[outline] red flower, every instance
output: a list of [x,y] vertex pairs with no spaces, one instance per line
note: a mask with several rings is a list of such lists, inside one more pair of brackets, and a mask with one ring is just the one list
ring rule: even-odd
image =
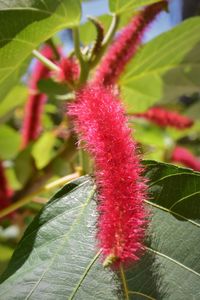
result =
[[[37,61],[34,66],[29,84],[29,97],[25,107],[25,111],[22,132],[22,148],[26,147],[30,141],[35,140],[38,136],[40,132],[41,128],[41,117],[45,102],[47,98],[45,94],[41,94],[38,90],[37,85],[40,79],[43,79],[49,76],[50,73],[48,68],[39,61]],[[52,59],[53,53],[50,47],[45,46],[41,52],[43,55],[49,59]]]
[[74,117],[76,131],[80,134],[82,139],[86,142],[86,148],[95,159],[96,178],[99,194],[99,202],[98,209],[99,213],[98,226],[98,234],[99,246],[102,250],[104,258],[111,258],[120,262],[130,263],[136,261],[143,247],[143,240],[145,235],[146,213],[144,206],[144,200],[146,193],[146,187],[144,181],[141,177],[141,173],[142,169],[136,148],[136,144],[131,137],[131,132],[127,124],[127,119],[119,100],[108,88],[93,84],[83,88],[77,92],[76,98],[76,102],[69,107],[69,114]]
[[173,151],[171,158],[171,162],[180,163],[187,167],[191,168],[196,171],[200,171],[200,160],[196,157],[187,149],[183,147],[178,146],[177,145]]
[[1,160],[0,163],[0,209],[7,207],[10,203],[10,198],[12,195],[12,190],[9,188],[6,176],[5,175],[5,171]]
[[57,81],[62,82],[66,81],[70,83],[71,83],[77,80],[79,76],[80,71],[79,66],[75,59],[74,58],[70,58],[67,57],[63,58],[62,57],[60,64],[59,62],[60,71],[56,76]]
[[154,19],[167,5],[167,1],[163,1],[150,5],[140,12],[132,20],[122,31],[116,39],[108,50],[101,63],[96,75],[95,81],[106,85],[110,85],[116,82],[118,78],[123,71],[126,65],[136,52],[141,43],[142,38],[145,32],[149,25]]
[[152,107],[154,108],[150,108],[147,112],[143,113],[134,114],[134,116],[144,118],[162,127],[166,127],[168,126],[173,127],[179,129],[183,129],[191,127],[193,125],[193,121],[190,119],[176,112],[170,111],[160,107]]

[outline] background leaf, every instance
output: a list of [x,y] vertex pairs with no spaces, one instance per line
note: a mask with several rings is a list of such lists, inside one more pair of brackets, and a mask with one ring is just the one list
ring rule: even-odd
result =
[[[96,217],[94,195],[95,190],[92,180],[88,177],[84,177],[67,185],[57,193],[30,225],[15,252],[7,271],[3,275],[0,295],[2,299],[36,299],[41,298],[45,300],[64,299],[106,299],[113,300],[126,298],[122,296],[123,290],[117,278],[117,274],[107,269],[103,269],[96,247],[95,236]],[[150,191],[150,199],[147,203],[152,212],[152,219],[147,240],[147,252],[138,263],[124,272],[129,299],[175,299],[179,300],[198,299],[200,292],[200,265],[199,260],[200,232],[200,173],[167,164],[150,161],[145,162],[146,170],[146,175],[149,179]]]
[[200,21],[200,17],[195,17],[184,22],[168,32],[164,33],[146,44],[143,47],[128,66],[121,78],[120,83],[122,93],[129,112],[137,112],[146,110],[149,107],[159,101],[170,101],[183,94],[191,94],[200,90],[200,58],[199,54],[200,46],[199,27]]
[[[91,201],[94,196],[94,188],[93,183],[88,177],[75,181],[68,185],[58,192],[27,230],[13,257],[11,264],[4,278],[13,274],[2,286],[0,294],[0,298],[7,299],[35,299],[39,298],[46,299],[74,299],[74,295],[78,299],[105,299],[105,292],[109,299],[112,299],[112,289],[115,289],[114,282],[110,284],[110,278],[111,272],[106,271],[101,275],[101,283],[95,273],[98,269],[101,273],[103,269],[101,265],[97,263],[99,255],[96,255],[96,249],[94,241],[95,229],[95,202]],[[9,288],[12,283],[12,289]],[[80,286],[83,287],[80,292]]]
[[41,169],[48,164],[48,163],[56,154],[57,150],[57,146],[59,146],[59,142],[56,136],[53,132],[45,132],[35,143],[33,146],[32,151],[32,155],[35,161],[36,165],[38,169]]
[[121,14],[122,12],[127,11],[131,9],[133,10],[137,8],[151,4],[157,2],[161,1],[159,0],[109,0],[110,11],[112,12],[119,13]]
[[0,103],[0,119],[6,115],[13,112],[17,107],[25,103],[28,93],[27,87],[22,85],[18,85],[14,87]]
[[26,59],[30,55],[31,51],[58,31],[66,27],[72,27],[79,24],[81,13],[80,3],[79,0],[57,0],[53,1],[49,0],[39,1],[32,0],[24,1],[19,0],[7,1],[0,0],[0,59],[1,63],[0,70],[0,87],[2,90],[7,83],[7,78],[13,74],[17,74],[21,65]]
[[19,150],[20,142],[20,134],[16,131],[10,127],[6,125],[2,125],[1,127],[0,125],[0,158],[4,160],[14,158],[17,154]]

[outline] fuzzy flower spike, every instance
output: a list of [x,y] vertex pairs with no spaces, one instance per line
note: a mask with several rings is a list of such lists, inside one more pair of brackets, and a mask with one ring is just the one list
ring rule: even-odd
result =
[[[40,80],[48,77],[50,73],[48,68],[39,61],[37,61],[33,69],[31,78],[29,84],[29,96],[25,108],[25,114],[22,131],[22,148],[25,148],[29,143],[37,138],[40,133],[41,127],[41,116],[43,111],[44,105],[47,99],[46,95],[39,92],[37,85]],[[43,55],[49,59],[53,59],[53,52],[49,46],[45,46],[41,52]]]
[[12,195],[12,190],[9,188],[3,164],[3,163],[0,159],[0,210],[8,206],[9,206],[10,202],[10,198]]
[[174,111],[171,111],[161,107],[152,107],[147,111],[143,113],[134,114],[133,116],[146,119],[162,127],[167,127],[167,126],[175,128],[181,130],[188,128],[192,126],[194,122],[190,119],[189,118],[178,113]]
[[90,84],[77,92],[75,103],[69,107],[69,114],[74,118],[76,131],[86,143],[86,148],[94,158],[96,174],[95,173],[99,196],[98,212],[99,213],[97,238],[104,257],[104,262],[108,262],[117,264],[122,263],[129,264],[138,260],[140,254],[144,247],[143,244],[147,214],[144,207],[144,200],[146,193],[146,187],[141,175],[142,170],[136,148],[136,144],[131,137],[131,132],[127,125],[127,119],[124,111],[119,101],[110,89],[94,84]]
[[145,8],[135,16],[133,18],[129,24],[124,28],[116,39],[110,47],[104,57],[102,62],[97,70],[95,82],[103,83],[105,85],[112,85],[116,82],[123,71],[126,65],[134,55],[138,49],[140,45],[145,32],[149,27],[151,23],[155,18],[163,9],[167,8],[167,2],[166,0],[150,5]]
[[198,158],[191,152],[186,148],[180,146],[176,146],[173,151],[172,154],[171,158],[171,162],[178,163],[180,163],[185,166],[191,168],[196,171],[200,171],[200,162],[199,158]]

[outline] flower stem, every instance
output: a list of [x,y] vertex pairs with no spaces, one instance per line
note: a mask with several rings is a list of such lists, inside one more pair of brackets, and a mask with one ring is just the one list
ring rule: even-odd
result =
[[40,188],[37,190],[19,200],[6,208],[0,211],[0,218],[1,218],[16,210],[30,202],[33,197],[42,192],[45,192],[53,189],[57,187],[67,183],[72,180],[76,179],[80,177],[80,173],[76,172],[75,173],[65,176],[54,181],[45,185],[44,187]]
[[107,48],[114,36],[116,32],[118,24],[119,24],[119,18],[120,18],[117,14],[113,14],[113,16],[111,24],[107,33],[104,38],[103,42],[102,43],[102,47],[98,54],[95,58],[93,62],[91,63],[91,67],[94,68],[98,63],[105,52]]
[[81,52],[80,46],[80,42],[79,31],[77,27],[76,26],[73,30],[74,47],[75,53],[79,61],[80,65],[80,69],[81,69],[80,73],[79,84],[78,84],[79,86],[83,84],[87,79],[89,71],[88,64],[88,63],[84,58]]
[[125,297],[126,300],[129,300],[129,296],[128,289],[125,276],[123,266],[121,263],[119,269],[120,270],[120,274],[121,278],[124,291]]
[[59,60],[60,58],[60,54],[52,38],[50,38],[46,43],[50,46],[54,54],[56,60]]
[[37,50],[33,50],[32,53],[36,58],[40,61],[49,69],[53,71],[59,72],[60,70],[60,68],[50,60],[48,59],[44,56],[38,51]]

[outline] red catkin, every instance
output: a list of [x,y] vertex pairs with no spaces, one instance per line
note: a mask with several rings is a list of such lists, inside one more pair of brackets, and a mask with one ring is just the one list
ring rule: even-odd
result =
[[97,70],[95,78],[95,82],[99,83],[103,83],[105,85],[110,85],[116,83],[116,82],[123,71],[126,65],[129,61],[134,55],[138,49],[140,45],[145,32],[148,29],[149,25],[154,19],[163,9],[167,7],[167,1],[162,1],[151,5],[145,8],[135,16],[133,18],[129,24],[124,28],[108,50],[103,59],[102,62]]
[[[22,148],[25,148],[29,143],[37,138],[40,132],[41,128],[41,117],[45,102],[47,98],[45,94],[41,94],[38,90],[37,85],[40,80],[48,77],[50,73],[48,68],[43,64],[39,61],[37,61],[34,66],[29,84],[29,95],[28,100],[25,107],[24,121],[22,127]],[[49,46],[45,46],[40,53],[49,59],[52,59],[53,56],[53,52]]]
[[0,161],[0,209],[2,209],[6,207],[10,204],[10,198],[12,194],[12,190],[9,188],[6,176],[5,177],[5,172],[2,161]]
[[136,144],[131,137],[131,131],[128,127],[127,122],[127,118],[119,100],[112,91],[104,86],[90,84],[77,92],[75,103],[69,106],[69,114],[74,118],[76,131],[86,143],[86,148],[94,158],[95,164],[95,173],[99,194],[99,200],[98,209],[99,213],[97,238],[105,260],[111,257],[120,262],[129,264],[132,262],[137,261],[144,247],[143,242],[145,234],[145,227],[147,214],[144,207],[144,199],[146,195],[146,186],[144,180],[141,176],[142,169],[136,148]]
[[78,79],[79,77],[80,69],[78,64],[76,60],[73,58],[63,57],[58,65],[60,68],[60,73],[59,71],[56,75],[56,80],[59,82],[67,82],[72,83]]
[[177,146],[176,146],[173,151],[171,157],[171,162],[178,163],[179,163],[187,167],[191,168],[196,171],[200,171],[200,160],[196,157],[187,149],[183,147]]
[[150,108],[147,112],[143,113],[134,114],[133,116],[144,118],[160,126],[161,127],[167,127],[167,126],[176,128],[177,129],[183,129],[190,128],[193,124],[194,123],[192,120],[185,116],[179,114],[179,113],[167,110],[161,107],[152,107],[154,108]]

